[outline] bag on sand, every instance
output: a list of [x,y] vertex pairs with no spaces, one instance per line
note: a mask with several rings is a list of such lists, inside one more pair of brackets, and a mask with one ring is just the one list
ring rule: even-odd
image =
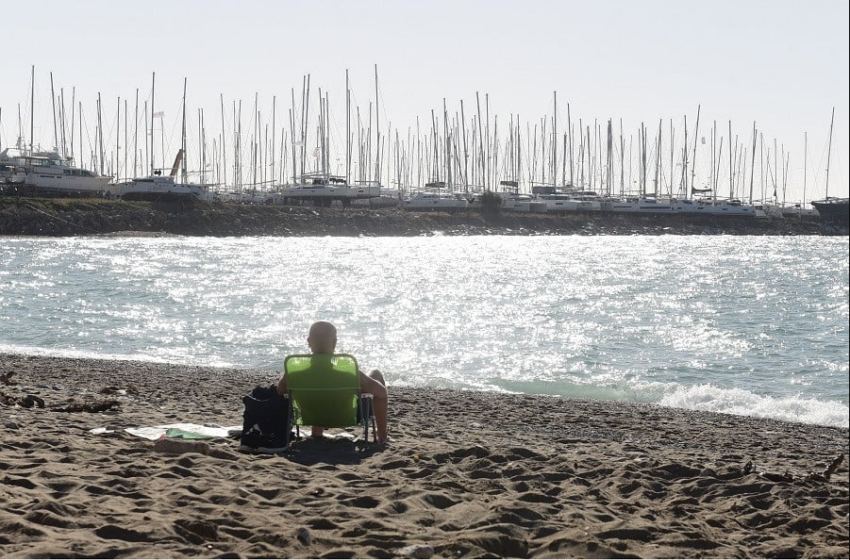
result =
[[288,399],[278,394],[276,385],[257,387],[243,397],[244,408],[243,419],[243,427],[240,440],[241,448],[245,450],[281,450],[285,448],[287,432],[289,428],[289,406]]

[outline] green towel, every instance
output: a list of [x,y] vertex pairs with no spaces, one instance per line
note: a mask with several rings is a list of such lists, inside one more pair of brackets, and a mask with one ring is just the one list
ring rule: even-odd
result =
[[193,440],[200,440],[213,439],[213,436],[206,435],[192,432],[176,428],[170,428],[166,430],[165,437],[172,438],[179,438]]

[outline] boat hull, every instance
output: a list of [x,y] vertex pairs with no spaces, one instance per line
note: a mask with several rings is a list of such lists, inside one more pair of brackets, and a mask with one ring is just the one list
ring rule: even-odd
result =
[[821,201],[812,201],[812,205],[817,209],[823,223],[848,227],[850,226],[850,198],[829,198]]

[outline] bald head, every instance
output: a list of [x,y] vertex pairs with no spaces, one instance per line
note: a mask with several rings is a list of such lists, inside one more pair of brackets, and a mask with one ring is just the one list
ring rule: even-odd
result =
[[322,354],[333,354],[335,349],[337,340],[337,332],[335,326],[329,322],[323,321],[319,321],[312,324],[310,328],[307,341],[313,353]]

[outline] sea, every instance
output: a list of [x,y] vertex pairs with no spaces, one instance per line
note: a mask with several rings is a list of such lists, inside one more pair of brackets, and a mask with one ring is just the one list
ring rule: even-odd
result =
[[123,359],[269,370],[269,380],[276,379],[285,355],[307,352],[306,333],[313,320],[331,320],[339,329],[338,351],[355,354],[362,369],[380,368],[390,388],[407,386],[546,395],[641,403],[848,428],[848,237],[811,236],[451,236],[438,234],[425,237],[140,237],[0,238],[0,352],[47,356]]

